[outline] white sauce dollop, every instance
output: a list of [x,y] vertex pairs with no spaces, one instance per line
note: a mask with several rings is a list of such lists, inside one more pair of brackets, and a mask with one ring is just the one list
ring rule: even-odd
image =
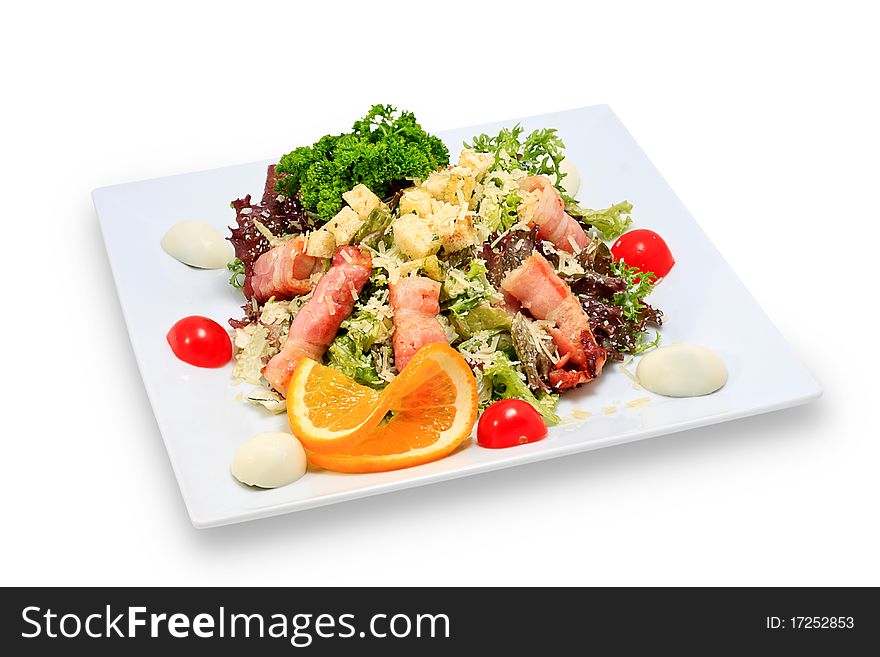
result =
[[203,269],[221,269],[233,258],[233,252],[230,244],[212,225],[199,221],[182,221],[171,227],[165,234],[160,242],[163,249],[170,255],[184,264]]
[[560,172],[567,174],[562,179],[561,185],[570,196],[575,197],[579,190],[580,186],[580,176],[572,160],[566,156],[560,163]]
[[292,434],[280,432],[259,433],[241,445],[234,458],[231,469],[233,476],[244,484],[264,488],[275,488],[292,483],[304,475],[307,469],[307,457],[301,444]]
[[690,344],[673,344],[651,351],[640,360],[636,372],[637,381],[646,389],[657,394],[673,397],[691,397],[707,395],[716,391],[726,384],[728,376],[727,369],[723,361],[711,350],[703,346]]

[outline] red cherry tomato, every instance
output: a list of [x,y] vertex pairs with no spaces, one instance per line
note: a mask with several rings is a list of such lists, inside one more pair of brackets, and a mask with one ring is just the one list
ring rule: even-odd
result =
[[167,335],[167,340],[174,354],[181,360],[192,365],[209,368],[222,366],[232,359],[232,345],[229,335],[223,327],[213,320],[202,316],[189,316],[178,321],[172,326]]
[[540,440],[547,435],[547,428],[540,414],[530,403],[517,399],[505,399],[492,404],[485,410],[480,418],[477,429],[477,440],[479,445],[488,448],[506,448]]
[[612,255],[618,261],[622,260],[630,267],[635,267],[644,272],[651,272],[655,275],[652,280],[665,277],[674,265],[675,261],[668,246],[661,236],[653,231],[645,229],[638,229],[623,234],[614,244],[611,249]]

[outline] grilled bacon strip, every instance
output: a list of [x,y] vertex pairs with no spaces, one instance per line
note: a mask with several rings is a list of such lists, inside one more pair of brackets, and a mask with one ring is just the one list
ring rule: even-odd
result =
[[277,299],[289,299],[295,296],[307,293],[315,285],[310,276],[320,272],[323,267],[324,259],[310,256],[305,253],[306,239],[300,235],[287,242],[272,248],[258,257],[254,264],[252,276],[250,282],[253,296],[258,302],[263,303],[273,296]]
[[359,295],[370,277],[372,264],[371,256],[356,246],[341,246],[336,250],[331,267],[318,281],[312,297],[293,319],[287,339],[280,352],[272,358],[263,370],[263,375],[275,390],[285,396],[292,375],[301,360],[306,357],[319,361],[334,338],[341,324],[351,313]]
[[420,348],[430,343],[439,343],[448,344],[446,333],[437,318],[440,312],[439,301],[441,284],[425,276],[403,277],[390,285],[390,303],[393,313],[394,330],[393,345],[397,370],[401,371]]
[[552,243],[556,248],[572,253],[576,250],[574,244],[579,250],[585,247],[590,241],[583,228],[577,221],[566,213],[564,207],[564,201],[547,176],[532,176],[519,181],[520,188],[529,192],[538,192],[540,196],[532,219],[539,227],[539,237]]
[[236,257],[243,263],[245,276],[242,290],[249,302],[253,295],[251,281],[256,260],[271,248],[269,241],[257,228],[254,222],[255,218],[274,235],[279,236],[303,233],[312,227],[312,221],[298,199],[278,194],[275,187],[280,177],[274,165],[268,166],[263,195],[260,201],[253,203],[250,195],[232,201],[231,206],[236,214],[236,226],[230,227],[231,235],[228,239],[233,246]]
[[572,388],[598,377],[607,357],[605,350],[597,343],[591,330],[589,318],[569,287],[555,272],[547,260],[541,254],[533,254],[518,267],[507,274],[501,284],[503,290],[517,299],[530,314],[537,319],[553,322],[555,326],[550,332],[561,356],[549,375],[551,385],[558,390]]

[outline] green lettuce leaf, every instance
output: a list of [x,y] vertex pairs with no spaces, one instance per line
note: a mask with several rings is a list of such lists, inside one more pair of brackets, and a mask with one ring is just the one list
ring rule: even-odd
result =
[[494,399],[518,398],[529,403],[541,414],[547,426],[558,424],[561,420],[555,412],[555,408],[558,402],[558,395],[540,390],[537,395],[533,393],[518,370],[504,354],[499,352],[493,362],[483,368],[483,378],[491,381]]
[[374,361],[372,353],[362,351],[351,337],[347,334],[337,336],[331,344],[327,351],[328,365],[347,375],[359,383],[377,389],[383,389],[387,384],[378,374]]
[[470,339],[476,332],[500,329],[511,329],[511,317],[506,311],[491,306],[487,303],[481,302],[465,313],[458,315],[452,315],[451,322],[459,335],[464,339]]
[[460,271],[457,276],[454,270],[450,269],[444,282],[442,291],[447,300],[444,305],[444,309],[449,311],[455,317],[461,317],[488,299],[493,290],[486,276],[487,270],[485,263],[479,260],[475,260],[470,263],[468,271],[462,278]]
[[581,222],[595,228],[605,240],[614,240],[627,230],[632,220],[630,216],[633,208],[631,203],[623,201],[601,210],[595,210],[584,208],[569,197],[565,197],[565,211],[571,216]]

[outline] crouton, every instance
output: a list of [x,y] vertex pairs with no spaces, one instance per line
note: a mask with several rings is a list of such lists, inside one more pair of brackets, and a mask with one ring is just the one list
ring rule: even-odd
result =
[[401,215],[412,213],[416,214],[422,218],[427,218],[433,211],[432,197],[427,190],[420,188],[412,188],[407,190],[402,194],[399,205],[399,210]]
[[476,232],[471,217],[462,213],[462,207],[446,203],[438,204],[437,210],[428,218],[429,224],[434,233],[439,236],[440,243],[446,252],[455,252],[473,245],[476,238]]
[[334,217],[327,222],[323,228],[333,235],[335,239],[336,246],[347,245],[364,222],[357,212],[350,207],[343,207]]
[[469,204],[476,185],[476,180],[469,169],[458,167],[454,169],[432,172],[421,186],[436,199],[449,203],[460,203]]
[[445,251],[449,253],[455,252],[473,246],[476,239],[476,230],[473,224],[471,217],[466,215],[455,222],[451,231],[439,237]]
[[336,244],[334,236],[324,227],[309,234],[305,251],[307,255],[314,257],[328,258],[332,258],[336,249]]
[[405,214],[394,221],[392,225],[395,245],[399,248],[402,253],[411,258],[423,258],[436,253],[442,245],[438,237],[431,229],[426,221],[413,214]]
[[343,198],[346,202],[357,214],[364,222],[368,218],[371,212],[382,204],[381,200],[367,187],[362,184],[358,184],[349,191],[342,194]]
[[458,166],[465,167],[470,169],[474,172],[474,176],[477,181],[480,181],[494,162],[494,155],[487,153],[479,153],[469,149],[463,149],[460,154]]

